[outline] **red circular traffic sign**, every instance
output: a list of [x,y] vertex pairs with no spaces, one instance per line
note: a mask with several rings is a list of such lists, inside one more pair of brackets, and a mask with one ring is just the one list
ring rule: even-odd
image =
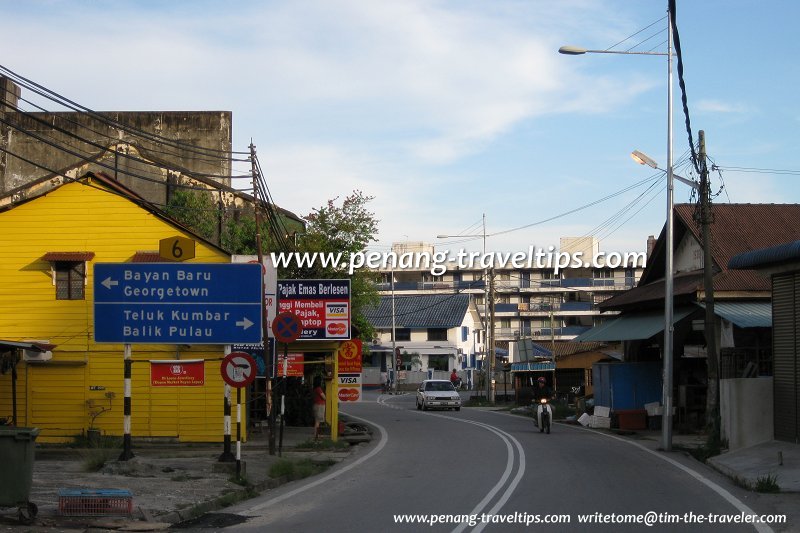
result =
[[223,359],[221,366],[221,372],[223,380],[229,385],[236,388],[246,387],[254,381],[257,373],[255,360],[248,354],[244,352],[232,352]]
[[276,316],[272,323],[272,330],[276,340],[280,342],[287,343],[293,342],[299,338],[302,332],[302,325],[299,318],[294,314],[290,312],[282,312]]

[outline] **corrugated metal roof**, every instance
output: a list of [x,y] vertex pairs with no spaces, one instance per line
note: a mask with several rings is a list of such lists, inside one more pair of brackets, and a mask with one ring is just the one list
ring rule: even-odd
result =
[[94,252],[88,252],[85,251],[81,252],[48,252],[40,259],[49,262],[73,262],[88,261],[94,258]]
[[[714,311],[715,315],[719,316],[741,328],[764,327],[772,327],[772,307],[771,302],[724,302],[714,301]],[[704,308],[705,304],[699,304]]]
[[[645,312],[622,315],[612,321],[604,323],[585,332],[573,340],[578,342],[595,341],[618,341],[647,339],[664,330],[665,323],[664,312]],[[673,310],[673,324],[688,316],[698,308],[686,307]]]
[[556,368],[555,362],[545,362],[541,363],[511,363],[511,371],[554,371]]
[[131,259],[131,262],[136,263],[148,263],[169,262],[173,262],[172,260],[161,257],[158,251],[137,251]]
[[[396,328],[450,328],[460,326],[463,322],[469,306],[469,294],[431,294],[429,295],[410,295],[394,296],[395,308],[394,312]],[[392,296],[382,296],[378,306],[364,309],[364,316],[373,327],[385,329],[392,327]]]
[[783,262],[800,260],[800,240],[776,246],[754,250],[734,256],[728,263],[728,267],[732,269],[751,269]]

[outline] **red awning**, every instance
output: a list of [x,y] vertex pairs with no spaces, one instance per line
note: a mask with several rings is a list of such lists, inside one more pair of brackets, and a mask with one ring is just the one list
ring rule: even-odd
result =
[[158,251],[137,251],[131,259],[131,262],[136,263],[145,263],[168,262],[173,262],[170,260],[164,258],[160,256]]
[[41,258],[43,261],[54,262],[75,262],[88,261],[93,259],[95,255],[94,252],[48,252]]

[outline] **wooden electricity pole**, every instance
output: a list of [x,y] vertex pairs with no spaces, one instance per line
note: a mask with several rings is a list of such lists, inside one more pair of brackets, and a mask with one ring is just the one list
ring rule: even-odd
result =
[[702,230],[703,247],[705,318],[704,330],[706,342],[707,371],[706,425],[709,444],[717,445],[720,441],[719,375],[719,362],[714,304],[712,244],[710,226],[713,221],[713,216],[711,210],[711,195],[708,171],[706,159],[706,151],[704,130],[699,130],[699,155],[700,177],[699,199],[700,203],[700,219]]

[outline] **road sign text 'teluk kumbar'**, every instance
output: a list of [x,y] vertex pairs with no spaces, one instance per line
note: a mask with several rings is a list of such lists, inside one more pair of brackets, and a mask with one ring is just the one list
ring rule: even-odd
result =
[[171,263],[99,263],[94,265],[94,281],[95,341],[113,343],[181,344],[224,344],[261,342],[261,295],[262,289],[261,268],[258,264],[196,263],[187,264]]

